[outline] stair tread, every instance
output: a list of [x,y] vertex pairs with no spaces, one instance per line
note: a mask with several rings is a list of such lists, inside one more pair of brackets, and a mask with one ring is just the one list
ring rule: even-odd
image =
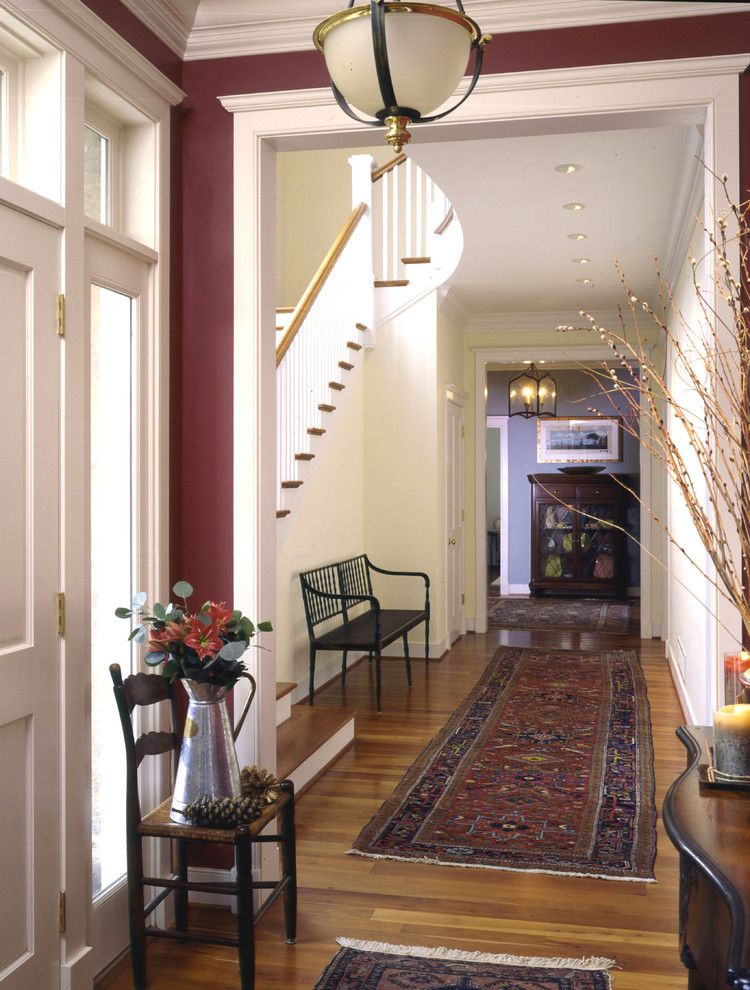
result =
[[277,701],[293,691],[297,686],[297,684],[293,682],[276,682],[276,699]]
[[362,350],[362,345],[358,343],[351,341],[347,341],[347,348],[357,351]]
[[300,488],[303,484],[303,481],[299,480],[289,480],[287,481],[282,481],[280,486],[284,489]]
[[307,429],[307,434],[315,436],[321,436],[325,434],[326,430],[321,427],[312,427]]
[[361,323],[356,323],[355,326],[358,330],[363,331],[363,332],[368,330],[367,326]]
[[307,452],[295,453],[295,460],[302,461],[310,461],[315,458],[315,454]]
[[291,513],[291,509],[276,509],[276,517],[277,519],[281,518],[285,518],[287,516]]
[[291,716],[277,728],[277,775],[280,780],[287,777],[302,764],[355,716],[357,709],[326,706],[315,707],[304,704],[292,705]]
[[288,314],[294,312],[295,307],[276,307],[276,314]]
[[332,405],[324,403],[318,404],[318,410],[326,412],[331,412],[335,411],[336,407]]
[[375,280],[374,285],[375,288],[393,287],[404,287],[410,284],[408,279],[396,279],[392,280]]
[[429,264],[431,261],[431,257],[427,256],[416,256],[412,257],[405,257],[401,258],[401,262],[406,265],[415,264]]
[[333,381],[328,382],[328,387],[337,391],[341,391],[345,389],[345,385],[341,383]]
[[355,367],[352,363],[344,361],[339,361],[337,366],[345,370],[351,370]]

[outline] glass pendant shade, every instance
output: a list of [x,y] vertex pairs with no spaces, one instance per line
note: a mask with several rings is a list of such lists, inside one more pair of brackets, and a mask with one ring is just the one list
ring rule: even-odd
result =
[[[386,5],[395,9],[385,17],[386,40],[389,68],[398,107],[415,111],[422,117],[433,112],[451,96],[464,74],[470,55],[472,37],[467,23],[440,16],[419,16],[412,11],[420,6],[395,4]],[[385,110],[377,73],[369,16],[360,16],[341,20],[322,36],[323,52],[330,77],[347,102],[362,113],[375,118]]]
[[[323,21],[313,33],[314,43],[324,56],[334,95],[343,111],[362,123],[390,128],[386,139],[398,153],[410,139],[406,124],[437,119],[448,114],[468,97],[476,84],[481,68],[484,49],[490,38],[482,35],[477,24],[465,14],[460,0],[456,9],[434,3],[421,3],[408,0],[370,0],[370,4],[355,6],[351,5]],[[472,51],[475,51],[474,70],[467,91],[450,109],[435,113],[451,97],[466,71]]]
[[518,415],[528,418],[542,416],[556,416],[556,384],[550,373],[537,369],[532,362],[525,371],[510,380],[508,395],[508,416]]

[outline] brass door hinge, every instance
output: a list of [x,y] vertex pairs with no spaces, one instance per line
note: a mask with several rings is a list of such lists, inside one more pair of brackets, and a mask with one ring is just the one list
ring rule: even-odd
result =
[[465,605],[465,593],[462,593],[461,598],[461,604],[464,605]]
[[66,931],[66,893],[60,890],[59,894],[58,917],[58,929],[60,934],[64,934]]
[[59,337],[65,337],[65,294],[58,294],[56,301],[56,332]]
[[65,632],[65,593],[58,593],[56,596],[56,622],[58,635],[62,636]]

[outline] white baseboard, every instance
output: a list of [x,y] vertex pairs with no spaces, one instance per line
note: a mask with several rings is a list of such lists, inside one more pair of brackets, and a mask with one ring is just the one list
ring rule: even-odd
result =
[[674,685],[677,692],[685,723],[692,726],[700,723],[692,707],[687,690],[672,649],[671,644],[665,642],[665,653],[668,660],[671,674]]
[[475,632],[475,616],[465,617],[465,621],[466,627],[467,632]]
[[[192,882],[208,883],[227,882],[234,882],[236,874],[234,868],[228,870],[204,867],[188,867],[188,879]],[[189,902],[195,904],[205,904],[217,906],[230,907],[236,913],[236,899],[229,895],[214,894],[197,892],[189,892]]]
[[276,704],[276,727],[291,717],[292,692],[289,692],[282,697],[277,699]]
[[528,583],[524,584],[508,584],[506,593],[510,595],[529,595],[530,590]]

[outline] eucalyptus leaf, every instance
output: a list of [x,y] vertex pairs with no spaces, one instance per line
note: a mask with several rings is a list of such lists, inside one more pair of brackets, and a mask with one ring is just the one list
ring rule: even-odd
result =
[[273,627],[271,621],[264,621],[259,623],[257,628],[261,631],[268,632],[273,631]]
[[249,638],[253,636],[255,632],[255,627],[252,621],[248,617],[243,616],[239,623],[241,629],[247,634]]
[[193,587],[186,581],[178,581],[173,587],[173,591],[175,595],[181,598],[189,598],[193,593]]
[[168,654],[161,651],[149,651],[145,653],[144,658],[146,664],[152,667],[159,666],[163,661],[167,659]]
[[116,617],[123,618],[127,618],[131,617],[133,613],[131,609],[126,608],[122,607],[118,607],[115,611]]
[[199,622],[205,626],[211,626],[211,617],[205,612],[200,611],[196,613],[196,617]]
[[142,625],[137,625],[131,632],[128,638],[129,641],[134,640],[137,642],[141,642],[145,639],[146,635],[146,628]]
[[206,600],[202,605],[200,609],[200,611],[204,612],[208,612],[210,608],[211,604],[211,600]]
[[239,659],[245,652],[247,645],[243,640],[226,643],[220,650],[218,655],[223,659],[233,661]]
[[242,618],[242,612],[239,610],[233,610],[230,620],[231,623],[239,623]]
[[163,604],[156,602],[153,606],[153,612],[155,617],[163,622],[166,618],[167,613]]
[[140,608],[146,603],[147,599],[147,592],[139,592],[134,595],[132,600],[132,604],[133,608]]

